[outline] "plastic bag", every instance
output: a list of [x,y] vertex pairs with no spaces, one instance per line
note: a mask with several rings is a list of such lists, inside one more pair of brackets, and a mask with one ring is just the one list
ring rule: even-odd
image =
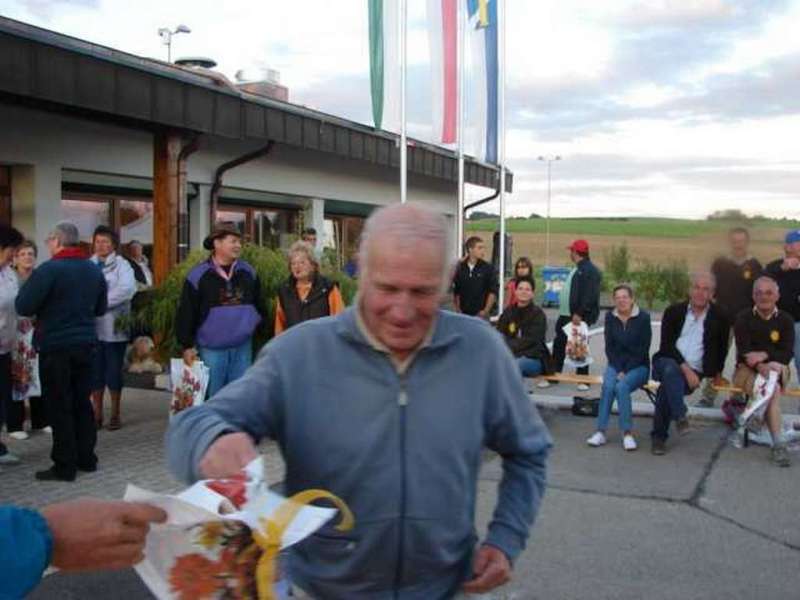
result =
[[200,360],[195,360],[191,366],[187,365],[182,358],[172,358],[170,362],[170,377],[172,394],[170,408],[170,418],[187,408],[200,405],[204,403],[209,380],[210,369]]
[[754,433],[759,432],[762,428],[765,414],[769,401],[775,393],[778,383],[778,372],[771,371],[766,379],[760,374],[756,376],[753,386],[753,391],[746,407],[739,417],[740,426],[745,427]]
[[342,516],[338,529],[345,530],[353,526],[353,517],[346,505],[332,494],[319,490],[303,492],[288,499],[268,489],[263,479],[263,461],[260,457],[247,466],[240,476],[225,480],[203,480],[177,495],[161,495],[128,485],[124,500],[150,503],[165,510],[168,516],[166,523],[152,526],[146,540],[144,561],[135,566],[135,570],[153,594],[160,600],[191,600],[241,598],[272,600],[283,597],[275,588],[276,562],[279,551],[300,541],[321,527],[335,516],[337,509],[307,505],[313,501],[327,498],[337,506]]
[[33,342],[34,326],[33,321],[28,318],[19,318],[17,326],[17,340],[12,353],[12,399],[17,402],[33,397],[41,396],[41,386],[40,382],[38,354],[34,348]]
[[582,321],[577,325],[571,322],[564,326],[562,330],[567,339],[566,347],[565,351],[566,355],[564,365],[571,367],[578,368],[587,366],[593,363],[593,359],[590,354],[589,341],[589,330],[588,325]]

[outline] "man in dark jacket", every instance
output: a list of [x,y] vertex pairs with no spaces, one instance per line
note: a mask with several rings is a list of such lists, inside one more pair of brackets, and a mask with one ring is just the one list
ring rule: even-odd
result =
[[177,338],[183,349],[183,358],[190,365],[198,354],[210,370],[208,392],[209,398],[227,384],[241,377],[252,362],[252,337],[261,320],[260,307],[260,283],[254,267],[239,258],[241,251],[241,233],[233,224],[222,223],[217,225],[204,242],[204,248],[211,251],[209,258],[196,266],[190,271],[184,284],[176,319]]
[[36,473],[36,479],[74,481],[78,470],[90,472],[97,470],[97,458],[95,454],[96,428],[90,397],[93,356],[96,349],[96,318],[106,313],[107,305],[107,286],[102,271],[88,259],[79,246],[78,228],[70,222],[60,222],[47,240],[52,259],[35,269],[20,291],[15,303],[17,314],[37,318],[34,343],[39,351],[39,368],[49,423],[53,430],[52,467]]
[[488,319],[498,295],[499,287],[497,274],[491,264],[484,261],[485,245],[481,238],[473,236],[466,241],[467,256],[458,264],[453,283],[453,294],[456,311],[468,315]]
[[[599,299],[602,275],[590,259],[589,246],[587,240],[575,240],[567,249],[570,251],[570,259],[575,265],[562,288],[559,307],[559,316],[555,326],[555,337],[553,345],[553,353],[554,367],[557,373],[563,371],[566,352],[567,338],[563,331],[563,327],[571,322],[577,325],[584,321],[589,327],[599,319]],[[588,374],[589,366],[576,369],[578,374]],[[588,390],[588,386],[581,384],[577,388],[582,391]],[[541,382],[540,387],[546,387],[546,382]]]
[[788,231],[785,237],[784,258],[775,260],[767,265],[765,273],[777,281],[780,292],[780,298],[778,302],[778,308],[789,314],[794,321],[795,343],[793,350],[794,356],[794,363],[799,375],[800,373],[800,229]]
[[653,378],[661,383],[656,396],[656,404],[652,433],[652,454],[664,455],[670,422],[675,421],[679,434],[687,433],[689,428],[684,397],[696,389],[704,377],[719,378],[723,369],[727,348],[729,325],[722,311],[711,302],[715,288],[715,278],[709,273],[700,273],[692,277],[689,300],[671,305],[666,309],[662,318],[660,347],[653,359]]
[[[734,227],[728,231],[728,240],[730,251],[728,255],[718,257],[711,266],[711,272],[716,280],[716,292],[714,302],[725,316],[726,320],[732,327],[736,317],[743,309],[753,308],[752,297],[753,282],[763,273],[763,268],[760,262],[749,254],[750,236],[748,230],[742,227]],[[702,391],[702,396],[697,405],[712,407],[716,397],[712,379],[706,379]],[[729,336],[728,348],[733,338]]]

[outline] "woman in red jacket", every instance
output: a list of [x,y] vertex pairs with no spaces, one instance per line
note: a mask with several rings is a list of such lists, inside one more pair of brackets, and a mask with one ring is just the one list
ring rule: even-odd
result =
[[505,307],[516,306],[517,302],[516,291],[516,282],[518,278],[529,278],[533,279],[534,276],[532,263],[528,257],[520,257],[516,262],[514,270],[514,275],[510,281],[506,284],[505,303]]

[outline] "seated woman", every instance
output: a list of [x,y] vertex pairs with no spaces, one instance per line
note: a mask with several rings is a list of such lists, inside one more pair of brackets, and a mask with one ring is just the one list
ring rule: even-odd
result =
[[516,289],[516,282],[518,278],[527,277],[534,281],[533,265],[528,257],[521,257],[516,260],[514,271],[514,277],[506,283],[505,298],[505,307],[516,305],[517,299],[515,291]]
[[516,305],[507,307],[503,312],[498,322],[498,329],[503,335],[517,361],[521,372],[524,377],[535,377],[542,374],[551,372],[550,355],[545,342],[547,323],[545,312],[533,303],[535,285],[532,277],[520,277],[515,280],[515,287],[517,299]]
[[631,393],[648,382],[650,368],[649,353],[652,334],[650,315],[635,304],[632,287],[622,283],[613,289],[614,310],[606,314],[604,333],[605,337],[605,346],[608,365],[603,376],[602,392],[597,424],[597,430],[587,441],[588,445],[596,447],[606,444],[605,432],[607,428],[613,402],[616,398],[619,414],[619,428],[623,433],[623,446],[625,450],[632,451],[638,449],[633,433]]
[[276,336],[286,329],[306,320],[340,314],[344,309],[344,303],[338,285],[321,276],[318,271],[319,267],[312,247],[307,242],[297,241],[289,248],[288,258],[290,273],[288,279],[278,290],[274,331]]

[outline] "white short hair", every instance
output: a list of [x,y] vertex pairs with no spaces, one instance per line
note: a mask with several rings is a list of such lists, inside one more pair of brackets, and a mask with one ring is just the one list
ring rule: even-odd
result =
[[431,243],[440,249],[443,286],[449,284],[450,273],[448,255],[450,247],[449,234],[446,222],[442,215],[426,207],[416,203],[405,204],[395,204],[376,210],[367,220],[364,227],[359,248],[359,260],[363,278],[369,269],[369,252],[373,245],[382,241],[391,239],[394,249],[416,248],[421,243]]

